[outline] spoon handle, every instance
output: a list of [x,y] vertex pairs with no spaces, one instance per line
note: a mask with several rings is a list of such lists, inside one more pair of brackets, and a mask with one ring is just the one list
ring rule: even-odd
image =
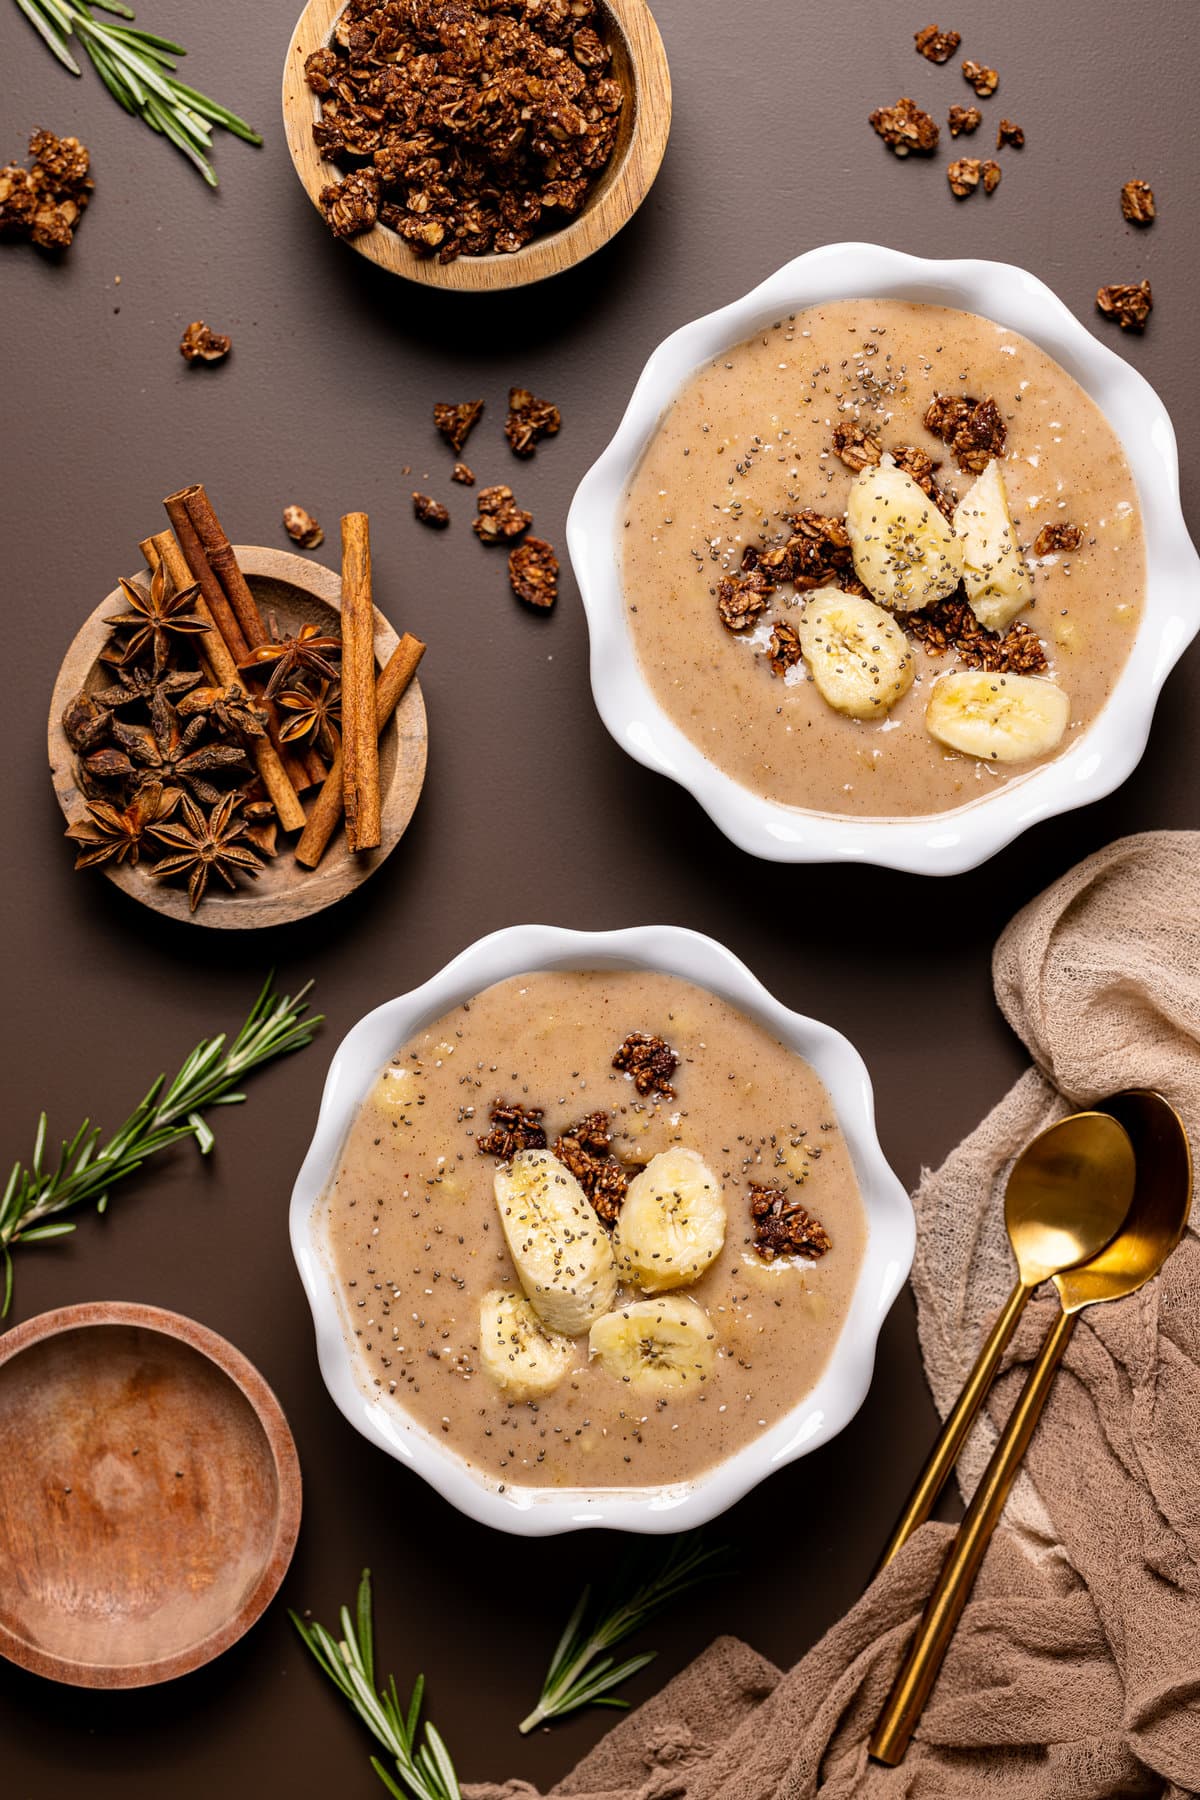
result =
[[1000,1360],[1033,1289],[1018,1281],[1000,1313],[914,1487],[877,1566],[876,1572],[886,1566],[923,1522],[929,1518],[939,1496],[956,1463],[963,1446],[995,1376]]
[[1075,1323],[1076,1313],[1062,1313],[1048,1334],[947,1555],[905,1659],[869,1743],[871,1757],[892,1767],[901,1761],[937,1677],[947,1649],[1041,1413]]

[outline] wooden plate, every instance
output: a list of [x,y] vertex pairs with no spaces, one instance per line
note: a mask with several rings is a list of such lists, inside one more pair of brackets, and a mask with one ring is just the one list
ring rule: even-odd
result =
[[147,1686],[192,1671],[227,1649],[256,1621],[276,1592],[293,1554],[301,1512],[301,1480],[294,1442],[277,1400],[256,1369],[224,1339],[194,1321],[150,1306],[112,1302],[69,1307],[41,1315],[0,1337],[0,1654],[33,1673],[78,1686],[109,1688]]
[[[329,906],[366,880],[394,849],[410,821],[423,785],[427,747],[427,721],[419,682],[414,678],[380,741],[382,800],[382,841],[379,849],[354,856],[340,827],[316,870],[304,870],[289,853],[295,839],[279,834],[277,858],[265,863],[259,879],[242,883],[234,894],[213,883],[194,915],[189,910],[186,886],[156,881],[144,867],[104,866],[102,873],[138,901],[173,918],[210,927],[243,929],[273,926],[309,916]],[[264,617],[276,616],[281,631],[292,632],[305,623],[337,627],[341,606],[340,575],[294,553],[263,547],[235,546],[235,554]],[[92,691],[112,685],[112,676],[97,660],[109,637],[107,619],[127,606],[118,588],[93,611],[67,652],[54,686],[48,729],[49,762],[56,795],[69,825],[85,817],[85,802],[76,785],[76,759],[60,723],[66,706],[82,687]],[[375,609],[375,653],[380,668],[399,640],[380,610]],[[80,881],[95,879],[97,870],[80,872]],[[307,805],[318,789],[304,796]]]
[[[661,35],[645,0],[598,0],[613,53],[613,73],[627,94],[613,155],[579,213],[559,230],[535,238],[517,252],[479,257],[462,256],[445,265],[416,253],[401,236],[382,224],[345,241],[388,271],[414,281],[448,289],[482,291],[519,287],[562,272],[580,262],[606,243],[628,222],[648,194],[663,159],[670,130],[672,105],[670,75]],[[287,142],[296,170],[312,202],[319,206],[320,190],[338,177],[338,167],[322,158],[312,138],[312,125],[319,115],[319,102],[304,80],[304,64],[310,52],[327,45],[345,0],[308,0],[288,47],[283,80],[283,114]]]

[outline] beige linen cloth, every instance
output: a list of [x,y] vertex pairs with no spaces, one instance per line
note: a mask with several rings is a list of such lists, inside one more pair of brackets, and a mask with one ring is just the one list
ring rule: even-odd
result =
[[[928,1523],[843,1620],[786,1675],[738,1641],[723,1638],[610,1735],[552,1792],[585,1800],[796,1800],[812,1795],[1056,1800],[1200,1794],[1200,1243],[1193,1225],[1159,1279],[1133,1298],[1084,1312],[1025,1466],[907,1758],[894,1771],[869,1762],[865,1744],[949,1539],[948,1527]],[[913,1272],[924,1360],[938,1408],[946,1412],[1013,1277],[1000,1204],[1009,1164],[1030,1137],[1058,1115],[1126,1086],[1155,1086],[1175,1104],[1200,1145],[1200,834],[1154,833],[1123,840],[1085,861],[1025,908],[1002,935],[993,958],[996,993],[1005,1015],[1029,1048],[1034,1065],[915,1196],[919,1242]],[[969,1492],[1057,1305],[1053,1296],[1033,1302],[961,1471]],[[470,1789],[472,1800],[515,1800],[536,1790],[516,1782]]]

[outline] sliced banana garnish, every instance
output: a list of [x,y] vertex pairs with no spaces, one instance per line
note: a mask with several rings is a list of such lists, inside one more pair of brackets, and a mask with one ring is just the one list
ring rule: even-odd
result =
[[949,522],[912,478],[886,453],[878,465],[865,468],[852,483],[845,517],[856,574],[877,601],[900,612],[925,607],[953,592],[962,574],[962,548]]
[[1032,578],[1021,554],[1009,508],[1001,464],[994,458],[956,506],[952,520],[963,551],[962,579],[968,601],[981,626],[994,631],[1002,631],[1033,597]]
[[1031,760],[1053,750],[1062,740],[1070,718],[1070,699],[1064,690],[1046,678],[961,669],[940,677],[933,686],[925,715],[928,731],[949,748],[991,762],[1011,764]]
[[549,1151],[532,1149],[519,1152],[508,1166],[498,1167],[493,1185],[505,1237],[520,1283],[539,1317],[550,1330],[569,1336],[580,1334],[613,1305],[617,1286],[617,1272],[611,1244],[577,1179]]
[[821,588],[807,596],[798,631],[802,653],[822,698],[835,710],[859,719],[880,718],[910,688],[915,674],[915,655],[899,623],[872,601],[831,588]]
[[719,1180],[695,1150],[674,1146],[653,1157],[644,1170],[630,1182],[612,1238],[620,1269],[643,1290],[652,1293],[693,1283],[718,1256],[725,1242],[726,1212]]
[[716,1357],[715,1333],[706,1312],[692,1299],[678,1294],[631,1304],[596,1321],[589,1334],[589,1352],[609,1374],[639,1391],[658,1394],[685,1389],[699,1389],[714,1369]]
[[546,1331],[530,1301],[522,1294],[498,1289],[489,1291],[480,1303],[479,1330],[480,1361],[484,1370],[503,1391],[515,1400],[536,1398],[553,1390],[572,1366],[576,1349],[569,1338]]

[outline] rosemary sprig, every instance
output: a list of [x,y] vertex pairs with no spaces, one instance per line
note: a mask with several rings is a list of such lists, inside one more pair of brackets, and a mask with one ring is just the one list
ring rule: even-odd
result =
[[605,1600],[593,1608],[591,1587],[585,1587],[568,1621],[554,1653],[536,1708],[520,1723],[520,1731],[527,1734],[545,1721],[563,1716],[591,1703],[625,1709],[630,1703],[610,1691],[654,1660],[655,1652],[640,1653],[620,1663],[604,1653],[642,1627],[685,1592],[728,1571],[729,1557],[726,1547],[709,1547],[695,1534],[674,1539],[666,1556],[657,1567],[647,1568],[644,1560],[631,1560],[618,1575],[616,1589],[619,1594],[623,1579],[628,1588],[625,1599]]
[[261,146],[262,138],[242,118],[176,78],[176,58],[187,53],[183,47],[168,39],[132,25],[119,25],[96,17],[92,7],[129,22],[136,15],[120,0],[15,0],[56,58],[75,76],[83,73],[67,42],[74,35],[110,92],[125,110],[168,138],[194,165],[213,188],[218,181],[205,153],[211,149],[213,126],[220,127],[252,144]]
[[224,1034],[200,1042],[168,1085],[161,1075],[122,1126],[102,1145],[102,1130],[86,1118],[69,1142],[64,1140],[55,1166],[46,1165],[47,1116],[41,1113],[30,1163],[15,1163],[0,1201],[0,1254],[3,1260],[3,1295],[0,1318],[8,1313],[13,1293],[12,1248],[65,1235],[75,1229],[74,1222],[56,1216],[90,1201],[103,1213],[114,1184],[135,1171],[153,1154],[187,1137],[194,1137],[202,1154],[210,1152],[215,1138],[202,1112],[209,1107],[239,1103],[246,1097],[236,1090],[245,1076],[258,1066],[310,1043],[321,1016],[306,1016],[309,982],[293,997],[275,997],[269,976],[247,1019],[231,1045]]
[[417,1743],[425,1678],[418,1675],[407,1708],[402,1710],[393,1675],[382,1689],[376,1689],[370,1570],[363,1569],[353,1616],[345,1605],[340,1610],[341,1641],[318,1623],[307,1623],[292,1612],[291,1619],[316,1660],[395,1764],[395,1777],[375,1755],[370,1762],[394,1800],[462,1800],[455,1769],[442,1739],[431,1722],[424,1723],[422,1742]]

